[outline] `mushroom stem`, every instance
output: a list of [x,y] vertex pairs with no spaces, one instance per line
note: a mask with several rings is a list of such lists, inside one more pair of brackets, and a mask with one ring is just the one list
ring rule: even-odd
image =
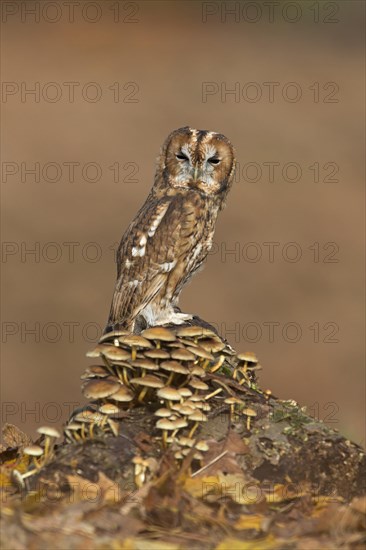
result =
[[50,437],[46,435],[45,438],[45,443],[44,454],[46,458],[48,454],[50,449],[50,441],[51,441]]
[[193,435],[197,429],[199,424],[199,422],[195,422],[195,423],[190,432],[188,436],[191,440],[193,436]]
[[115,374],[112,367],[107,358],[103,355],[102,354],[102,359],[109,372],[114,376]]
[[79,433],[78,435],[76,431],[74,431],[68,430],[66,426],[65,431],[65,433],[68,439],[72,442],[75,440],[76,441],[80,441],[81,437],[80,439]]
[[140,393],[138,397],[138,401],[141,403],[142,403],[147,392],[148,388],[149,387],[145,386]]
[[221,367],[224,362],[225,358],[224,355],[221,355],[218,360],[218,362],[214,365],[210,371],[212,373],[216,372]]
[[33,469],[29,471],[28,471],[24,474],[22,474],[22,478],[23,480],[28,477],[30,477],[30,476],[35,474],[39,468],[34,468],[36,469]]
[[216,395],[222,392],[223,390],[223,388],[219,388],[217,389],[210,394],[205,396],[205,400],[207,400]]
[[218,379],[215,381],[221,386],[230,394],[232,393],[229,388],[225,383]]
[[128,368],[124,367],[122,373],[122,377],[123,381],[126,386],[129,386],[129,381],[127,373],[127,369]]
[[21,490],[25,489],[25,484],[23,480],[23,476],[18,470],[14,469],[13,468],[11,475],[12,480],[14,481]]
[[[245,381],[248,381],[247,372],[248,361],[244,361],[244,363],[241,369],[243,376],[239,382],[240,385],[243,385]],[[236,368],[234,372],[238,370]],[[235,377],[236,379],[236,376]]]
[[170,386],[173,380],[174,376],[174,372],[171,372],[166,383],[167,386]]
[[91,424],[90,422],[89,429],[89,435],[92,440],[94,436],[94,427],[95,425],[93,421]]
[[80,441],[81,439],[80,435],[79,434],[75,432],[73,435],[73,436],[76,441]]
[[123,368],[122,371],[118,368],[116,368],[116,371],[118,379],[122,382],[123,382]]
[[108,417],[107,415],[104,415],[101,421],[100,422],[100,426],[102,429],[105,425],[107,421]]

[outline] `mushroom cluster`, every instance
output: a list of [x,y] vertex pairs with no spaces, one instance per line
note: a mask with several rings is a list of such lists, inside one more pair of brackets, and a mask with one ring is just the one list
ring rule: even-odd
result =
[[48,426],[42,426],[37,429],[38,434],[40,434],[40,444],[31,444],[24,447],[23,452],[30,460],[29,468],[26,473],[21,473],[16,469],[12,469],[12,478],[15,484],[20,488],[25,488],[24,480],[29,477],[40,471],[42,467],[49,463],[54,456],[54,451],[56,440],[62,435],[55,428]]
[[[193,435],[199,425],[207,421],[207,414],[211,409],[212,400],[217,399],[234,407],[236,403],[245,404],[238,399],[234,398],[226,391],[225,386],[213,385],[208,374],[225,374],[240,384],[251,384],[253,380],[252,371],[259,366],[255,354],[243,354],[236,356],[235,367],[228,368],[225,358],[232,357],[233,351],[213,330],[199,326],[189,326],[172,329],[158,326],[144,330],[139,336],[125,331],[114,331],[104,335],[94,349],[87,353],[88,357],[99,360],[99,364],[88,367],[82,377],[83,381],[82,390],[84,395],[90,402],[88,406],[74,414],[65,429],[66,437],[70,440],[77,440],[94,435],[98,428],[118,434],[118,417],[127,410],[140,405],[151,407],[156,417],[155,426],[165,445],[177,440],[177,434],[183,429],[187,429],[188,440],[192,440]],[[204,449],[195,449],[196,456]]]

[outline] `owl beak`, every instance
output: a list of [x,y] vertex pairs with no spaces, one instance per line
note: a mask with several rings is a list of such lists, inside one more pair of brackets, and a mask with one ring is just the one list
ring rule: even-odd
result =
[[197,163],[194,168],[194,175],[193,177],[194,181],[197,181],[199,168],[198,163]]

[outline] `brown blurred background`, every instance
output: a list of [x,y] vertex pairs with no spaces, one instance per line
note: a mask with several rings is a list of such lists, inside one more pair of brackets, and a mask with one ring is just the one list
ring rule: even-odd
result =
[[364,2],[285,2],[278,7],[260,2],[102,2],[80,2],[72,6],[51,2],[2,2],[2,193],[4,213],[2,221],[2,421],[14,423],[32,434],[39,423],[61,425],[75,404],[83,403],[78,379],[88,361],[85,357],[107,319],[115,278],[113,250],[151,187],[158,148],[171,130],[184,125],[226,133],[237,149],[238,178],[217,226],[215,245],[205,268],[182,294],[181,307],[214,323],[238,350],[254,350],[262,362],[261,384],[283,398],[294,399],[309,407],[309,412],[364,446],[364,386],[363,226],[364,216],[363,157],[364,144],[363,77]]

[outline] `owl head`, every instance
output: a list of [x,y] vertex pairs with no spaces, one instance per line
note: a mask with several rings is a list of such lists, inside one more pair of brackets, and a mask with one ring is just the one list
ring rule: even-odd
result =
[[167,138],[162,148],[158,161],[158,168],[156,184],[164,184],[164,188],[196,190],[206,195],[226,195],[232,183],[235,169],[235,156],[233,147],[228,139],[224,135],[210,131],[193,129],[189,127],[183,127],[172,132]]

